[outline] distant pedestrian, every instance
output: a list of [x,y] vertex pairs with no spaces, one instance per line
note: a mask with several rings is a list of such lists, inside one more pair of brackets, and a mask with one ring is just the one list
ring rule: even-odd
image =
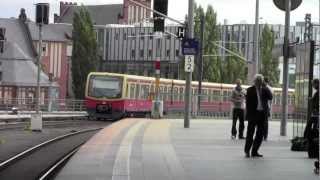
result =
[[[246,100],[246,119],[248,120],[248,124],[246,140],[245,147],[244,149],[246,157],[250,157],[250,149],[251,151],[251,157],[264,157],[258,151],[261,145],[263,138],[264,128],[264,124],[269,111],[268,101],[272,99],[272,94],[268,88],[267,88],[263,82],[263,76],[257,73],[254,80],[254,85],[247,89]],[[253,137],[256,130],[255,138],[253,141]]]
[[[269,112],[267,116],[266,115],[266,120],[264,126],[264,133],[263,138],[266,142],[268,138],[268,133],[269,125],[268,127],[269,122],[268,124],[269,120],[273,119],[272,118],[272,100],[269,100],[268,102]],[[270,85],[269,80],[266,76],[264,79],[265,86],[269,89],[269,90],[272,94],[273,96],[273,91],[271,86]]]
[[238,118],[239,120],[239,129],[238,138],[240,139],[244,139],[243,132],[245,127],[244,122],[244,107],[245,95],[244,91],[241,86],[241,81],[242,80],[238,79],[236,81],[236,87],[233,89],[231,97],[231,100],[233,103],[232,119],[233,119],[232,123],[231,136],[232,139],[235,139],[237,134],[237,131],[236,126]]

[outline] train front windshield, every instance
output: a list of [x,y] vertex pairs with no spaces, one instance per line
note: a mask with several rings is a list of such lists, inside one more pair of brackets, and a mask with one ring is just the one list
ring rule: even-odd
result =
[[94,75],[92,76],[91,76],[89,84],[89,90],[88,95],[91,97],[99,98],[114,99],[121,98],[122,92],[122,87],[123,79],[120,77],[106,76],[98,75]]

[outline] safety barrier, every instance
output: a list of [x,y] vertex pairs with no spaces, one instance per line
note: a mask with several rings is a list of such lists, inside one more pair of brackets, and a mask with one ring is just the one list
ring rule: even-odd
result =
[[[79,112],[86,111],[85,102],[84,100],[66,99],[41,99],[40,102],[40,110],[43,112],[53,112],[57,111],[74,112]],[[0,111],[6,112],[10,112],[14,113],[15,109],[20,112],[27,111],[35,111],[36,109],[36,102],[34,98],[18,98],[12,99],[4,98],[0,98]]]

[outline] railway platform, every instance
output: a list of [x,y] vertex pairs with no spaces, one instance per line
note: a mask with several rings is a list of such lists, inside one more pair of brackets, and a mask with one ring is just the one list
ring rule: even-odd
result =
[[55,179],[62,180],[70,180],[74,179],[81,180],[93,179],[128,180],[208,180],[216,179],[221,180],[271,180],[300,180],[302,179],[315,180],[320,178],[313,173],[313,160],[307,158],[307,152],[294,152],[290,151],[290,140],[292,136],[290,133],[290,124],[288,124],[288,137],[279,137],[280,122],[270,122],[269,137],[269,141],[263,142],[260,152],[265,156],[262,158],[245,158],[243,150],[245,140],[231,140],[230,135],[231,121],[223,120],[201,120],[199,119],[191,121],[191,128],[187,129],[183,129],[183,120],[176,120],[124,119],[105,128],[95,135],[85,144],[80,149],[69,161],[57,175]]

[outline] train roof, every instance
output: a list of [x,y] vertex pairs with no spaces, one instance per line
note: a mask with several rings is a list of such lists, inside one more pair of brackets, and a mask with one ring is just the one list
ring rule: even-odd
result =
[[[153,77],[148,77],[135,75],[121,74],[117,73],[101,72],[92,72],[88,75],[103,75],[116,76],[120,76],[124,77],[128,79],[131,79],[145,81],[153,81],[156,79]],[[212,86],[224,88],[234,88],[235,86],[235,84],[216,83],[212,82],[202,82],[202,86],[205,87],[207,86],[208,87]],[[160,81],[165,83],[172,84],[172,83],[177,84],[181,84],[181,85],[185,84],[185,80],[168,79],[164,78],[160,78]],[[282,88],[272,88],[274,92],[275,91],[282,91]],[[198,85],[198,81],[192,81],[192,85]],[[251,85],[242,85],[245,89],[249,87]],[[295,90],[293,89],[289,89],[289,92],[293,92]]]

